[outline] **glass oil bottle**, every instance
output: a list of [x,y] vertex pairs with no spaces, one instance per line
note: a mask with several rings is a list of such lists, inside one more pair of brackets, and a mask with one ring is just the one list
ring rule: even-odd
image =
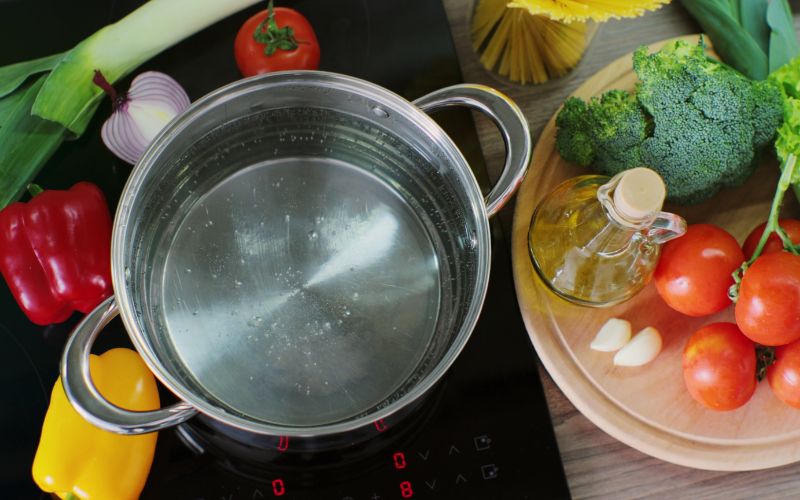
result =
[[598,175],[582,176],[570,179],[559,185],[541,201],[533,215],[528,236],[529,251],[534,268],[550,289],[566,300],[585,306],[603,307],[615,305],[631,298],[650,281],[660,253],[660,245],[671,239],[681,236],[686,230],[686,222],[677,215],[660,211],[667,193],[663,181],[657,173],[644,166],[619,173],[612,178]]

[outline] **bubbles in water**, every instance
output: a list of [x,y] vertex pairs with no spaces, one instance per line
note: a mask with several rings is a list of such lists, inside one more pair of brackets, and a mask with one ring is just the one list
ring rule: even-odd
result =
[[200,312],[196,310],[195,309],[192,313],[193,316],[197,316],[199,313]]
[[263,322],[263,318],[257,315],[254,315],[247,323],[248,326],[253,327],[259,327]]
[[330,322],[325,322],[323,325],[323,329],[327,331],[330,331],[332,327],[331,326]]
[[324,216],[318,216],[316,217],[315,218],[315,224],[319,225],[320,224],[324,221]]
[[316,231],[312,231],[308,233],[308,237],[309,241],[313,241],[317,240],[319,236],[317,232]]
[[131,276],[131,272],[129,267],[125,267],[124,269],[124,273],[125,281],[128,282],[130,281]]
[[381,118],[387,118],[390,116],[389,115],[388,111],[383,108],[379,106],[373,106],[371,110],[375,116],[377,116]]
[[218,275],[216,273],[212,273],[211,275],[212,279],[217,279]]
[[353,295],[353,300],[357,300],[356,301],[359,299],[359,295],[356,291]]
[[234,280],[234,284],[235,288],[240,288],[243,284],[243,282],[238,280]]
[[186,273],[192,273],[192,270],[190,268],[186,268]]

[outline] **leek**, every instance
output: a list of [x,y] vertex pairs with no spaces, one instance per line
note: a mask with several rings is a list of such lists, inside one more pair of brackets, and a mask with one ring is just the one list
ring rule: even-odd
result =
[[[111,84],[122,78],[144,62],[180,41],[234,13],[255,4],[261,0],[151,0],[119,21],[101,29],[65,53],[0,67],[0,202],[0,209],[18,198],[64,139],[78,137],[84,132],[103,96],[102,90],[92,82],[95,70],[101,70]],[[30,76],[45,72],[32,84],[26,83]]]

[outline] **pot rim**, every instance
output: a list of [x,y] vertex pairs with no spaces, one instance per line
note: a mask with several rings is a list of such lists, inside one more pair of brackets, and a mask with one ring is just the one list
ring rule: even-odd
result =
[[[112,282],[121,317],[132,343],[156,378],[178,398],[190,404],[203,414],[239,429],[259,434],[296,437],[310,437],[345,432],[371,424],[391,415],[422,396],[441,379],[458,356],[475,327],[487,293],[491,259],[491,239],[486,205],[478,183],[463,155],[450,138],[433,119],[406,99],[376,84],[350,76],[321,71],[283,71],[260,75],[234,82],[215,90],[194,102],[160,132],[135,166],[124,187],[117,209],[112,230],[111,253]],[[129,246],[125,238],[138,192],[166,147],[172,139],[188,128],[207,109],[224,104],[227,100],[265,86],[294,84],[323,85],[358,94],[394,113],[398,113],[418,128],[419,132],[446,152],[450,160],[450,168],[457,168],[470,203],[471,215],[476,220],[477,260],[475,271],[476,282],[463,323],[453,342],[434,368],[404,395],[371,413],[335,423],[311,426],[295,427],[260,422],[234,414],[198,395],[165,368],[156,352],[150,348],[134,312],[133,300],[126,282],[124,256]]]

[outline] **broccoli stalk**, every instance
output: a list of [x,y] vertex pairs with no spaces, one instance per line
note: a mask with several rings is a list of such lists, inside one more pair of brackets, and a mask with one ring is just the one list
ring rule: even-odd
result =
[[600,173],[612,176],[622,170],[644,165],[655,169],[664,179],[670,201],[680,204],[693,204],[706,200],[722,188],[740,184],[752,173],[756,165],[756,153],[763,146],[771,142],[782,119],[781,94],[774,85],[766,82],[753,82],[731,68],[705,55],[702,41],[696,45],[677,40],[651,55],[644,46],[633,54],[633,68],[639,79],[634,94],[615,89],[586,103],[574,98],[568,99],[557,118],[557,148],[565,160],[591,167]]

